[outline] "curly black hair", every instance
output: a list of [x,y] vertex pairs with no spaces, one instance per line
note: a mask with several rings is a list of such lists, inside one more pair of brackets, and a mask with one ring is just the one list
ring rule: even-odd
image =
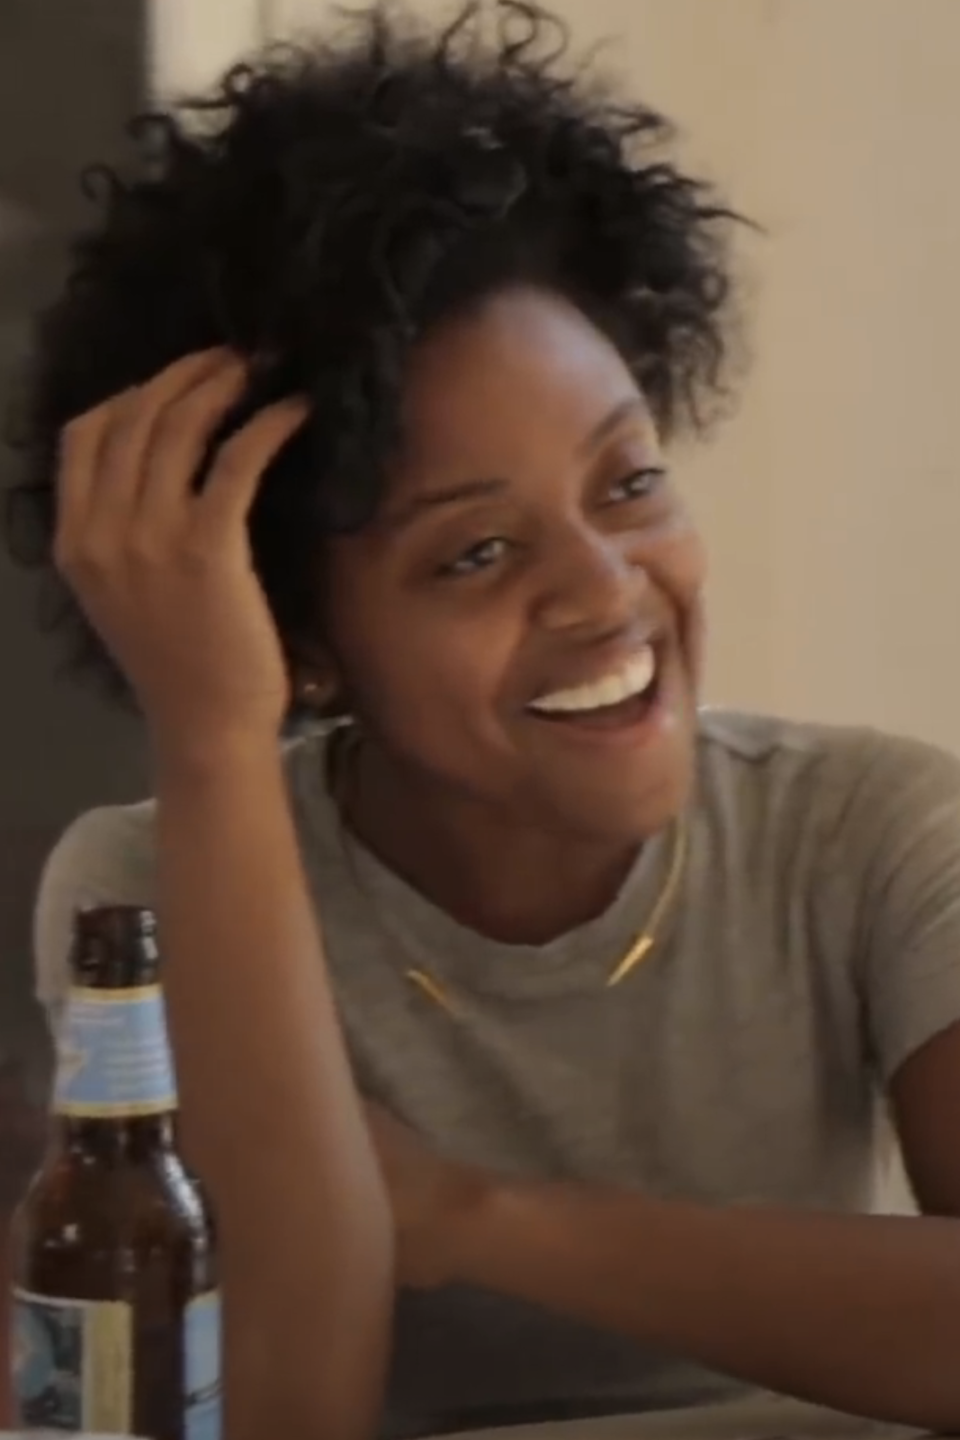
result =
[[85,180],[99,217],[73,248],[69,280],[59,299],[41,318],[19,426],[24,465],[7,504],[7,539],[16,558],[42,571],[46,624],[64,634],[73,664],[101,680],[113,696],[130,700],[126,684],[52,567],[57,441],[65,422],[190,352],[226,342],[252,362],[249,393],[220,433],[225,434],[268,400],[296,390],[310,396],[318,420],[291,441],[265,476],[250,522],[255,563],[289,656],[317,622],[318,561],[323,535],[364,525],[378,504],[386,458],[397,441],[401,387],[411,347],[436,320],[511,282],[547,286],[577,303],[620,346],[666,431],[698,426],[728,390],[732,303],[728,235],[737,218],[704,183],[681,173],[665,152],[673,131],[663,117],[643,105],[622,103],[587,68],[566,64],[567,36],[560,22],[534,4],[495,0],[494,37],[485,39],[486,6],[474,3],[442,33],[380,6],[343,20],[344,29],[323,43],[276,46],[230,71],[213,92],[132,122],[133,158],[124,169],[90,171]]

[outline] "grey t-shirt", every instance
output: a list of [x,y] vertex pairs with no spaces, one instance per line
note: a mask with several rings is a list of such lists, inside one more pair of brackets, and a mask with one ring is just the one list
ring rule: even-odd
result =
[[[508,946],[482,938],[447,918],[343,834],[326,789],[323,738],[296,742],[287,756],[290,798],[359,1086],[447,1152],[507,1173],[637,1186],[652,1194],[720,1205],[750,1202],[856,1213],[890,1205],[879,1184],[891,1138],[882,1100],[884,1085],[914,1050],[960,1017],[960,761],[922,744],[869,731],[794,724],[768,718],[707,711],[701,716],[698,785],[690,817],[689,850],[680,892],[652,953],[620,987],[606,990],[604,980],[645,921],[670,863],[670,837],[649,841],[611,909],[591,923],[543,947]],[[733,1383],[683,1362],[485,1292],[452,1290],[400,1297],[386,1430],[408,1435],[494,1406],[566,1400],[601,1409],[686,1403],[723,1395]],[[36,944],[40,998],[54,1013],[62,998],[71,916],[77,904],[153,901],[153,807],[148,804],[89,812],[69,829],[48,862],[37,909]],[[405,978],[414,966],[429,970],[458,1000],[454,1019]]]

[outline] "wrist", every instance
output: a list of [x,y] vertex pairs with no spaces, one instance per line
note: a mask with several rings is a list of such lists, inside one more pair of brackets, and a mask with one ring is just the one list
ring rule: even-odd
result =
[[484,1172],[471,1172],[469,1187],[465,1184],[461,1203],[449,1210],[445,1230],[445,1265],[447,1283],[494,1288],[497,1275],[509,1262],[508,1256],[519,1243],[522,1247],[533,1187]]
[[151,766],[157,790],[173,790],[216,782],[220,777],[235,780],[239,772],[279,771],[281,764],[281,744],[279,736],[273,730],[220,727],[208,731],[194,730],[188,733],[151,729],[149,735]]
[[[563,1182],[488,1179],[472,1206],[463,1215],[451,1257],[455,1283],[510,1293],[521,1293],[534,1275],[538,1288],[550,1290],[576,1272],[599,1275],[611,1269],[618,1273],[624,1257],[611,1251],[610,1236],[622,1222],[624,1193]],[[657,1203],[637,1194],[628,1196],[634,1224],[651,1222],[658,1210]]]

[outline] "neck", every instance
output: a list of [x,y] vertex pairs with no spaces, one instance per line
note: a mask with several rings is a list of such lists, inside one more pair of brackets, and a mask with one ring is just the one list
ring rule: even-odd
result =
[[502,943],[540,945],[598,916],[612,903],[637,857],[638,846],[596,841],[559,833],[556,828],[524,823],[518,817],[452,793],[450,788],[398,764],[371,741],[355,749],[348,782],[341,791],[342,814],[354,835],[388,867],[433,904],[473,931]]

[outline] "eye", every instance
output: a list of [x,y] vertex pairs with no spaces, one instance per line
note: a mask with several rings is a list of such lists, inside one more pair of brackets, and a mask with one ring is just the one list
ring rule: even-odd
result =
[[491,567],[503,559],[509,548],[509,542],[502,537],[492,536],[484,539],[471,546],[453,561],[442,565],[437,572],[442,576],[454,578],[467,576]]
[[609,492],[609,499],[613,504],[647,498],[656,491],[666,478],[667,471],[661,467],[647,467],[636,471],[612,486]]

